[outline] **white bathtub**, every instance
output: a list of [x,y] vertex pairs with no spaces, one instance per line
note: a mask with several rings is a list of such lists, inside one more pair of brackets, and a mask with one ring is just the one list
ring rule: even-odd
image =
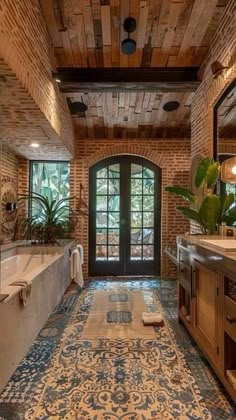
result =
[[[30,346],[54,309],[59,302],[70,282],[69,250],[73,244],[69,243],[60,247],[16,247],[1,253],[1,262],[0,293],[7,296],[0,304],[0,393],[27,352]],[[30,280],[32,285],[29,303],[25,308],[19,298],[20,286],[11,286],[10,284],[15,281],[21,279]]]
[[17,280],[23,279],[27,279],[33,281],[34,277],[42,271],[48,267],[59,258],[62,256],[60,255],[56,254],[17,254],[10,257],[4,259],[1,263],[0,289],[0,293],[6,293],[11,295],[11,288],[8,287],[11,283]]

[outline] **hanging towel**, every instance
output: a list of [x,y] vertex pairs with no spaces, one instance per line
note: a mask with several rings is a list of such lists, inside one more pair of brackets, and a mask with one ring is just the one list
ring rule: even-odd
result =
[[158,313],[153,313],[143,312],[142,315],[142,320],[144,325],[164,325],[162,315]]
[[32,285],[32,284],[30,280],[28,280],[20,279],[10,284],[10,286],[20,286],[21,288],[19,295],[20,302],[26,307],[29,304]]
[[80,254],[81,262],[82,266],[84,263],[84,257],[83,246],[79,244],[79,245],[76,246],[76,249],[78,249]]
[[80,252],[78,248],[77,248],[72,252],[71,257],[71,277],[74,281],[76,283],[82,288],[84,284],[83,278],[82,265],[82,260]]

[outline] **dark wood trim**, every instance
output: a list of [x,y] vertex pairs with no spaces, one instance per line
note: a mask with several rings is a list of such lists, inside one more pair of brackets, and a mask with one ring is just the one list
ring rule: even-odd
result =
[[104,92],[149,91],[157,91],[161,93],[175,91],[175,92],[184,91],[195,92],[200,83],[198,76],[198,67],[168,68],[82,68],[69,68],[58,67],[56,73],[53,73],[53,78],[60,80],[59,85],[60,90],[65,93],[78,92]]
[[[160,275],[161,269],[161,193],[161,169],[155,164],[144,158],[126,155],[122,155],[104,159],[90,168],[89,175],[89,228],[89,276],[102,275]],[[120,163],[122,168],[120,180],[121,193],[120,200],[120,218],[126,220],[126,227],[120,227],[120,261],[114,262],[100,261],[96,261],[95,253],[96,209],[95,197],[96,197],[95,175],[97,170],[114,163]],[[155,175],[154,210],[155,214],[154,227],[154,260],[131,261],[129,257],[130,233],[130,205],[127,199],[130,195],[130,187],[127,181],[131,177],[127,166],[131,163],[135,163],[143,165],[155,171]]]
[[216,160],[218,160],[218,110],[221,105],[227,96],[236,85],[236,79],[235,79],[228,85],[216,103],[213,110],[213,158]]

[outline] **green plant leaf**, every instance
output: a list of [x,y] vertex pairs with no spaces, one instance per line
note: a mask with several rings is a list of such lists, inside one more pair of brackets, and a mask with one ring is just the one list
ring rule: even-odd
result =
[[223,216],[225,213],[231,206],[234,202],[235,201],[233,193],[229,193],[227,194],[226,194],[220,198],[221,202],[221,215]]
[[212,188],[213,189],[219,175],[220,170],[220,166],[219,162],[212,162],[208,167],[208,169],[205,178],[206,184],[208,189]]
[[200,188],[204,181],[209,167],[212,162],[212,159],[211,159],[207,157],[207,158],[202,159],[202,160],[199,165],[196,173],[195,180],[195,186],[198,188]]
[[221,202],[218,196],[212,194],[205,197],[200,207],[199,211],[199,215],[201,219],[204,224],[209,230],[211,234],[215,233],[217,229],[217,225],[221,212]]
[[225,220],[228,226],[231,226],[235,224],[236,222],[236,204],[234,207],[229,210]]
[[77,220],[73,211],[69,204],[71,197],[59,200],[59,201],[45,197],[38,193],[22,194],[18,201],[22,201],[23,200],[31,202],[32,213],[24,220],[21,227],[25,238],[30,239],[34,238],[47,243],[54,243],[58,241],[56,239],[68,237],[69,234],[73,232]]
[[195,201],[195,194],[193,193],[188,189],[182,187],[176,186],[169,186],[165,188],[165,190],[171,193],[173,193],[179,196],[180,196],[187,201],[191,203],[194,203]]
[[199,224],[202,225],[202,221],[201,220],[198,212],[192,209],[185,207],[177,207],[177,210],[181,212],[184,216],[191,220],[193,220]]

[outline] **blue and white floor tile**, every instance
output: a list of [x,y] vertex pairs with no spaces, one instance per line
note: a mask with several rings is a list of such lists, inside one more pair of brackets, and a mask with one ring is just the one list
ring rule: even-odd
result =
[[[203,356],[183,327],[177,321],[176,285],[175,281],[161,280],[135,279],[123,281],[95,279],[87,284],[81,294],[76,286],[71,286],[31,347],[28,353],[3,391],[0,397],[0,419],[13,420],[17,419],[34,420],[61,419],[74,420],[103,420],[196,419],[212,420],[236,419],[234,407]],[[149,312],[160,311],[164,318],[164,327],[155,327],[155,339],[138,338],[83,338],[83,330],[89,314],[94,294],[99,290],[111,291],[110,302],[127,301],[125,291],[142,291]],[[107,316],[107,321],[115,325],[120,322],[132,322],[132,314],[113,314]]]

